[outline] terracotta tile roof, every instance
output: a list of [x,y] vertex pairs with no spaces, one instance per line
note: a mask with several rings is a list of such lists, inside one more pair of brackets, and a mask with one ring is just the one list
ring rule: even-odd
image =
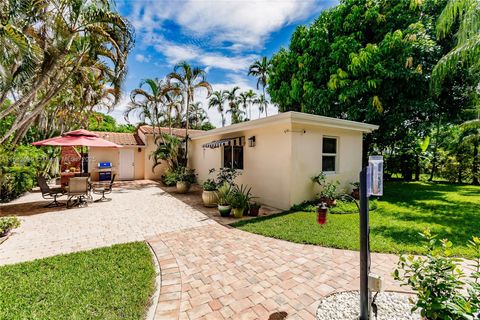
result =
[[[172,128],[172,134],[178,137],[185,137],[185,129],[183,128]],[[146,125],[144,125],[139,127],[139,131],[143,132],[145,134],[153,134],[153,127]],[[189,129],[189,135],[192,135],[198,133],[205,132],[202,130],[197,130]],[[170,132],[168,127],[162,127],[160,128],[162,132],[163,133],[168,133]],[[155,128],[155,132],[159,134],[159,128]]]
[[140,137],[135,133],[127,133],[105,132],[100,132],[96,131],[95,133],[101,138],[119,145],[130,146],[142,146],[145,144],[144,143]]

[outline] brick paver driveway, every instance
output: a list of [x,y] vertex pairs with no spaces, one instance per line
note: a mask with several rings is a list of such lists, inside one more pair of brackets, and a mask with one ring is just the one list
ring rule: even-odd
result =
[[[206,216],[183,203],[163,191],[156,182],[143,181],[145,182],[134,182],[115,187],[114,192],[108,196],[113,201],[91,204],[87,207],[67,209],[63,206],[59,209],[47,209],[42,207],[49,202],[42,199],[40,193],[30,193],[11,203],[4,205],[0,205],[0,216],[15,214],[22,220],[22,224],[9,239],[0,245],[0,265],[31,260],[59,254],[85,250],[121,243],[144,240],[158,234],[214,223],[206,218]],[[95,198],[101,197],[95,194]]]
[[[320,299],[325,296],[336,291],[349,290],[358,290],[359,260],[358,252],[291,243],[225,227],[217,224],[164,234],[149,241],[159,258],[162,275],[162,285],[155,319],[268,319],[273,314],[282,315],[288,314],[288,319],[313,319]],[[384,254],[372,254],[372,271],[383,276],[386,281],[386,289],[401,289],[392,279],[391,275],[398,257]],[[270,319],[283,319],[283,317],[273,317]]]
[[[17,214],[22,220],[22,226],[7,241],[0,245],[0,264],[6,264],[121,243],[147,239],[154,250],[160,265],[161,273],[161,284],[159,302],[156,308],[156,319],[266,319],[275,314],[271,319],[282,319],[286,315],[291,319],[313,319],[320,298],[334,291],[358,289],[359,259],[357,252],[290,243],[245,232],[218,224],[203,214],[165,192],[154,181],[139,184],[134,183],[118,188],[110,197],[114,199],[110,202],[92,204],[85,208],[63,209],[44,209],[45,201],[40,201],[40,194],[32,193],[10,204],[0,206],[0,215]],[[372,257],[373,271],[385,277],[387,289],[399,289],[390,276],[398,257],[376,253]]]

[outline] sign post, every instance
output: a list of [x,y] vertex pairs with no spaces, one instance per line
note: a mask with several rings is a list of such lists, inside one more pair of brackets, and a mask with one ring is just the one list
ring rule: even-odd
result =
[[379,156],[371,156],[369,159],[369,165],[363,168],[360,174],[360,315],[359,320],[366,320],[370,319],[371,311],[371,292],[369,289],[370,259],[369,236],[370,229],[369,224],[369,196],[374,195],[380,196],[383,195],[383,157]]

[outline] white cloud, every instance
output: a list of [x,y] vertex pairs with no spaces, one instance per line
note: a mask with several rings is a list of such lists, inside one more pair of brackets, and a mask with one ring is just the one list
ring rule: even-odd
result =
[[182,61],[194,61],[204,66],[209,70],[213,68],[235,71],[235,72],[242,71],[246,71],[248,67],[258,56],[252,54],[227,56],[218,52],[208,52],[194,45],[184,45],[176,44],[166,40],[157,38],[157,42],[154,46],[156,51],[164,55],[168,63],[172,65]]
[[144,32],[161,31],[166,21],[173,21],[180,26],[182,32],[192,37],[198,37],[207,38],[211,44],[233,43],[229,49],[238,51],[248,49],[257,49],[262,48],[269,35],[283,27],[304,19],[319,12],[332,1],[324,0],[231,0],[176,0],[174,6],[171,1],[161,0],[159,1],[141,1],[135,2],[129,18],[137,31]]
[[151,58],[150,56],[146,56],[142,54],[136,54],[135,56],[135,60],[142,63],[145,62],[149,63]]

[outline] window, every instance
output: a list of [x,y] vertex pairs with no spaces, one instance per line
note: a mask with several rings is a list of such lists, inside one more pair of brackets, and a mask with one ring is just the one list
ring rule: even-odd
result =
[[243,159],[243,146],[226,146],[224,147],[223,158],[223,166],[229,168],[238,169],[242,169],[244,168]]
[[325,172],[336,172],[337,154],[337,138],[325,137],[323,138],[322,147],[322,171]]

